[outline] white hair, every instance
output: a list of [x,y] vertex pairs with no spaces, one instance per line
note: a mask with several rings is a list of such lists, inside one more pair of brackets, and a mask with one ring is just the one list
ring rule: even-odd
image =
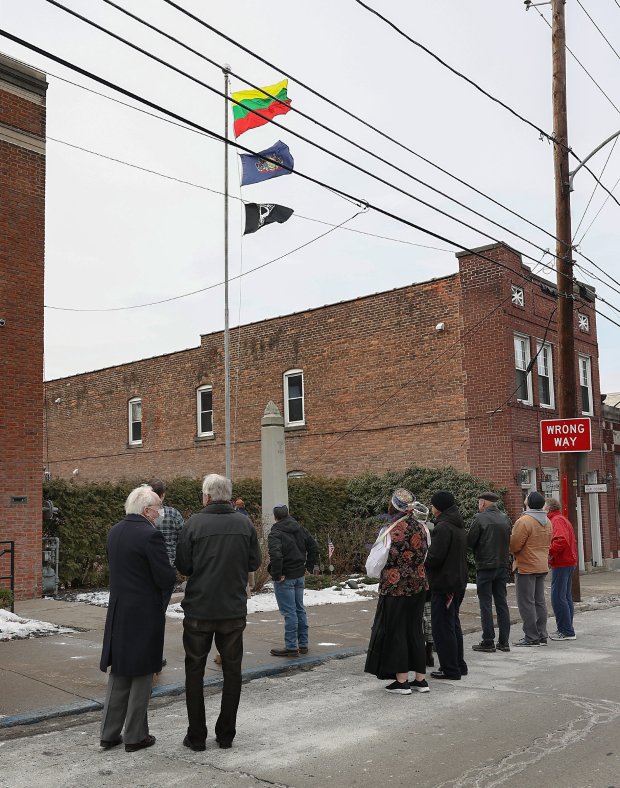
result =
[[125,510],[126,514],[143,514],[144,509],[150,506],[159,506],[161,501],[158,495],[154,492],[150,486],[143,485],[131,491],[126,500],[125,505]]
[[231,500],[232,494],[232,482],[226,477],[216,474],[209,474],[204,477],[202,488],[203,496],[210,496],[213,501],[222,502]]

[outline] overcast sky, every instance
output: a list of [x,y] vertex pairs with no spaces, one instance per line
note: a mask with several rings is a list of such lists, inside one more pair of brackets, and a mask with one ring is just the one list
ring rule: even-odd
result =
[[[118,0],[119,4],[255,84],[269,86],[290,73],[289,96],[297,108],[525,238],[528,243],[478,217],[375,160],[293,112],[276,119],[284,128],[268,126],[242,134],[238,142],[258,151],[281,139],[289,144],[298,170],[472,248],[500,239],[539,261],[547,248],[554,252],[554,239],[484,199],[322,101],[298,84],[296,78],[553,234],[554,200],[552,148],[536,131],[479,93],[352,0],[300,2],[241,0],[225,3],[179,0],[179,4],[278,67],[270,68],[160,0]],[[223,287],[155,306],[103,313],[62,311],[48,307],[83,309],[126,307],[160,300],[221,283],[223,274],[223,144],[114,102],[109,97],[138,104],[0,36],[0,50],[48,73],[47,114],[46,375],[49,379],[196,346],[200,334],[223,329]],[[359,207],[293,174],[242,189],[244,200],[281,203],[296,210],[287,224],[267,227],[242,240],[241,204],[233,199],[231,209],[231,277],[285,255],[281,260],[230,284],[231,326],[351,298],[456,272],[455,248],[371,211],[353,218]],[[403,30],[542,129],[552,132],[550,30],[535,8],[526,11],[522,0],[367,0]],[[223,99],[42,0],[0,0],[0,27],[218,133],[224,133]],[[620,126],[620,61],[575,0],[567,0],[568,44],[600,87],[568,56],[569,132],[571,148],[582,158]],[[610,198],[588,230],[606,196],[584,170],[577,175],[572,201],[573,232],[593,198],[576,237],[582,251],[607,273],[620,281],[617,235],[620,209]],[[223,89],[222,71],[99,0],[64,0],[65,4],[215,88]],[[620,391],[619,328],[598,317],[601,391]],[[471,230],[293,137],[301,134],[477,228]],[[620,8],[615,0],[581,0],[610,42],[620,53]],[[607,147],[590,162],[599,175],[612,152],[601,180],[611,189],[620,177],[620,144]],[[620,309],[620,294],[577,269],[578,278],[593,282],[601,296]],[[380,239],[339,229],[293,253],[288,253],[331,229],[325,222],[388,237]],[[231,153],[231,195],[240,197],[237,156]],[[155,171],[188,184],[136,169],[103,156]],[[620,313],[601,303],[598,308],[620,323]],[[609,283],[599,270],[577,256],[577,261]],[[240,79],[232,78],[232,90],[248,89]],[[58,78],[104,93],[103,98]],[[538,9],[549,20],[549,5]]]

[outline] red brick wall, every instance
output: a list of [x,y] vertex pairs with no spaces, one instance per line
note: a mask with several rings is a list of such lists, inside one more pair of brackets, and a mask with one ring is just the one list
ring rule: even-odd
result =
[[[237,478],[260,476],[260,420],[270,398],[283,410],[283,372],[297,367],[304,370],[306,428],[287,430],[286,448],[288,469],[331,475],[345,475],[402,468],[411,463],[466,466],[463,391],[457,277],[451,277],[242,327],[239,358],[237,330],[231,332],[233,475]],[[204,336],[198,348],[47,383],[50,459],[53,474],[68,477],[78,468],[77,480],[110,479],[188,474],[197,476],[224,468],[222,333]],[[196,388],[203,384],[213,385],[215,439],[196,439]],[[135,395],[143,398],[143,446],[135,449],[127,446],[127,402]],[[438,322],[445,322],[445,332],[435,331]]]
[[[539,443],[540,419],[557,418],[557,312],[553,312],[556,298],[541,291],[539,278],[526,282],[521,276],[530,276],[531,270],[523,265],[519,254],[505,246],[493,246],[479,251],[490,261],[464,253],[459,255],[464,341],[467,410],[469,434],[468,459],[473,473],[507,488],[506,506],[513,519],[522,510],[523,496],[519,475],[521,467],[536,469],[537,486],[540,491],[544,468],[558,468],[558,455],[541,453]],[[593,450],[586,459],[587,471],[598,471],[600,481],[606,476],[608,465],[604,457],[596,327],[596,315],[591,305],[577,300],[574,313],[575,351],[591,357],[594,412],[592,419]],[[555,400],[556,408],[540,407],[537,363],[532,370],[533,406],[522,404],[516,401],[513,336],[516,332],[531,337],[530,354],[533,359],[537,351],[536,340],[544,340],[552,345]],[[617,556],[617,528],[613,503],[614,495],[599,495],[603,557]],[[584,559],[589,562],[592,557],[588,496],[583,494]],[[524,307],[512,305],[511,284],[524,289]],[[578,330],[578,312],[588,315],[590,326],[588,334]],[[579,393],[579,381],[577,368],[575,382]],[[581,407],[580,393],[577,404]]]
[[[43,411],[43,306],[44,258],[45,156],[28,148],[41,146],[36,140],[45,136],[44,76],[14,64],[0,55],[0,264],[0,318],[6,322],[0,329],[0,376],[2,383],[0,402],[0,540],[14,540],[16,553],[16,598],[30,598],[41,594],[41,551],[43,452],[43,431],[41,415]],[[0,575],[9,574],[9,561],[6,555],[0,559]],[[16,496],[26,496],[25,504],[11,501]],[[38,92],[29,93],[32,82],[38,85]],[[10,583],[6,580],[0,583],[5,588]]]

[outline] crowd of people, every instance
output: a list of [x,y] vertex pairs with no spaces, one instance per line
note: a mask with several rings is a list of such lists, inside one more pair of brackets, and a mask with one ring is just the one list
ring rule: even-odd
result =
[[[425,603],[430,602],[430,635],[439,660],[438,669],[430,673],[431,678],[439,680],[460,680],[468,674],[459,612],[468,581],[467,550],[473,551],[476,568],[476,583],[483,639],[472,647],[475,652],[510,652],[510,618],[507,600],[507,584],[514,571],[517,603],[523,624],[523,636],[512,644],[516,647],[546,646],[549,638],[556,641],[575,640],[571,579],[577,564],[577,547],[572,525],[561,513],[559,502],[532,490],[525,500],[523,513],[512,526],[508,516],[498,506],[499,496],[490,490],[479,494],[478,511],[467,529],[451,492],[443,490],[435,492],[430,501],[435,526],[428,523],[429,510],[406,489],[397,489],[390,500],[388,512],[390,547],[379,581],[379,597],[364,670],[382,680],[394,680],[384,688],[390,693],[408,695],[414,692],[430,692],[425,668],[434,664],[429,649],[428,622],[424,620]],[[552,567],[551,599],[557,630],[548,635],[544,581]],[[498,637],[496,642],[492,603],[496,610]]]
[[[105,672],[110,669],[101,726],[100,745],[105,750],[124,744],[128,753],[151,747],[156,741],[149,731],[147,710],[154,676],[162,670],[166,608],[179,574],[187,578],[182,606],[186,701],[188,725],[183,744],[194,751],[204,751],[207,734],[203,684],[207,658],[214,642],[223,677],[220,711],[214,729],[219,748],[230,748],[234,739],[242,679],[243,635],[253,574],[263,563],[257,533],[242,499],[232,500],[232,481],[217,474],[207,474],[202,483],[203,508],[185,522],[177,509],[164,505],[165,485],[158,479],[132,490],[125,503],[126,517],[110,529],[106,546],[111,580],[100,667]],[[473,550],[483,638],[472,649],[479,652],[509,651],[510,619],[505,590],[511,571],[515,572],[517,602],[523,623],[523,637],[512,645],[522,647],[546,645],[548,640],[574,640],[571,577],[577,562],[575,538],[571,524],[561,513],[559,503],[534,491],[526,499],[523,515],[513,524],[498,506],[499,497],[490,491],[479,494],[479,511],[467,529],[452,493],[441,489],[431,496],[429,509],[406,489],[396,489],[390,498],[383,532],[389,547],[379,580],[379,597],[364,670],[389,683],[385,688],[392,694],[428,693],[427,667],[434,667],[434,650],[440,663],[430,676],[437,680],[459,680],[468,674],[459,612],[468,581],[467,549]],[[319,573],[319,551],[315,538],[291,516],[286,505],[276,506],[267,544],[276,602],[284,620],[284,647],[271,649],[273,657],[294,658],[309,651],[309,630],[303,599],[306,573]],[[548,636],[544,583],[550,565],[552,569],[551,598],[558,631]],[[492,604],[496,609],[498,636],[496,643]]]

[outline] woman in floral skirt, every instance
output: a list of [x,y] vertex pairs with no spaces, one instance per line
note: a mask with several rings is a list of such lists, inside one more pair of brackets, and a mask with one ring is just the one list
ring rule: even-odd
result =
[[[423,523],[419,522],[414,513],[415,497],[406,489],[397,489],[392,496],[388,510],[391,524],[400,521],[390,532],[391,544],[386,564],[381,573],[379,584],[379,598],[366,659],[365,672],[370,673],[383,680],[390,679],[394,680],[384,689],[395,694],[411,695],[412,691],[428,692],[429,688],[425,678],[426,668],[426,655],[423,616],[427,585],[424,562],[428,546],[427,533]],[[409,672],[414,672],[414,679],[409,682]]]

